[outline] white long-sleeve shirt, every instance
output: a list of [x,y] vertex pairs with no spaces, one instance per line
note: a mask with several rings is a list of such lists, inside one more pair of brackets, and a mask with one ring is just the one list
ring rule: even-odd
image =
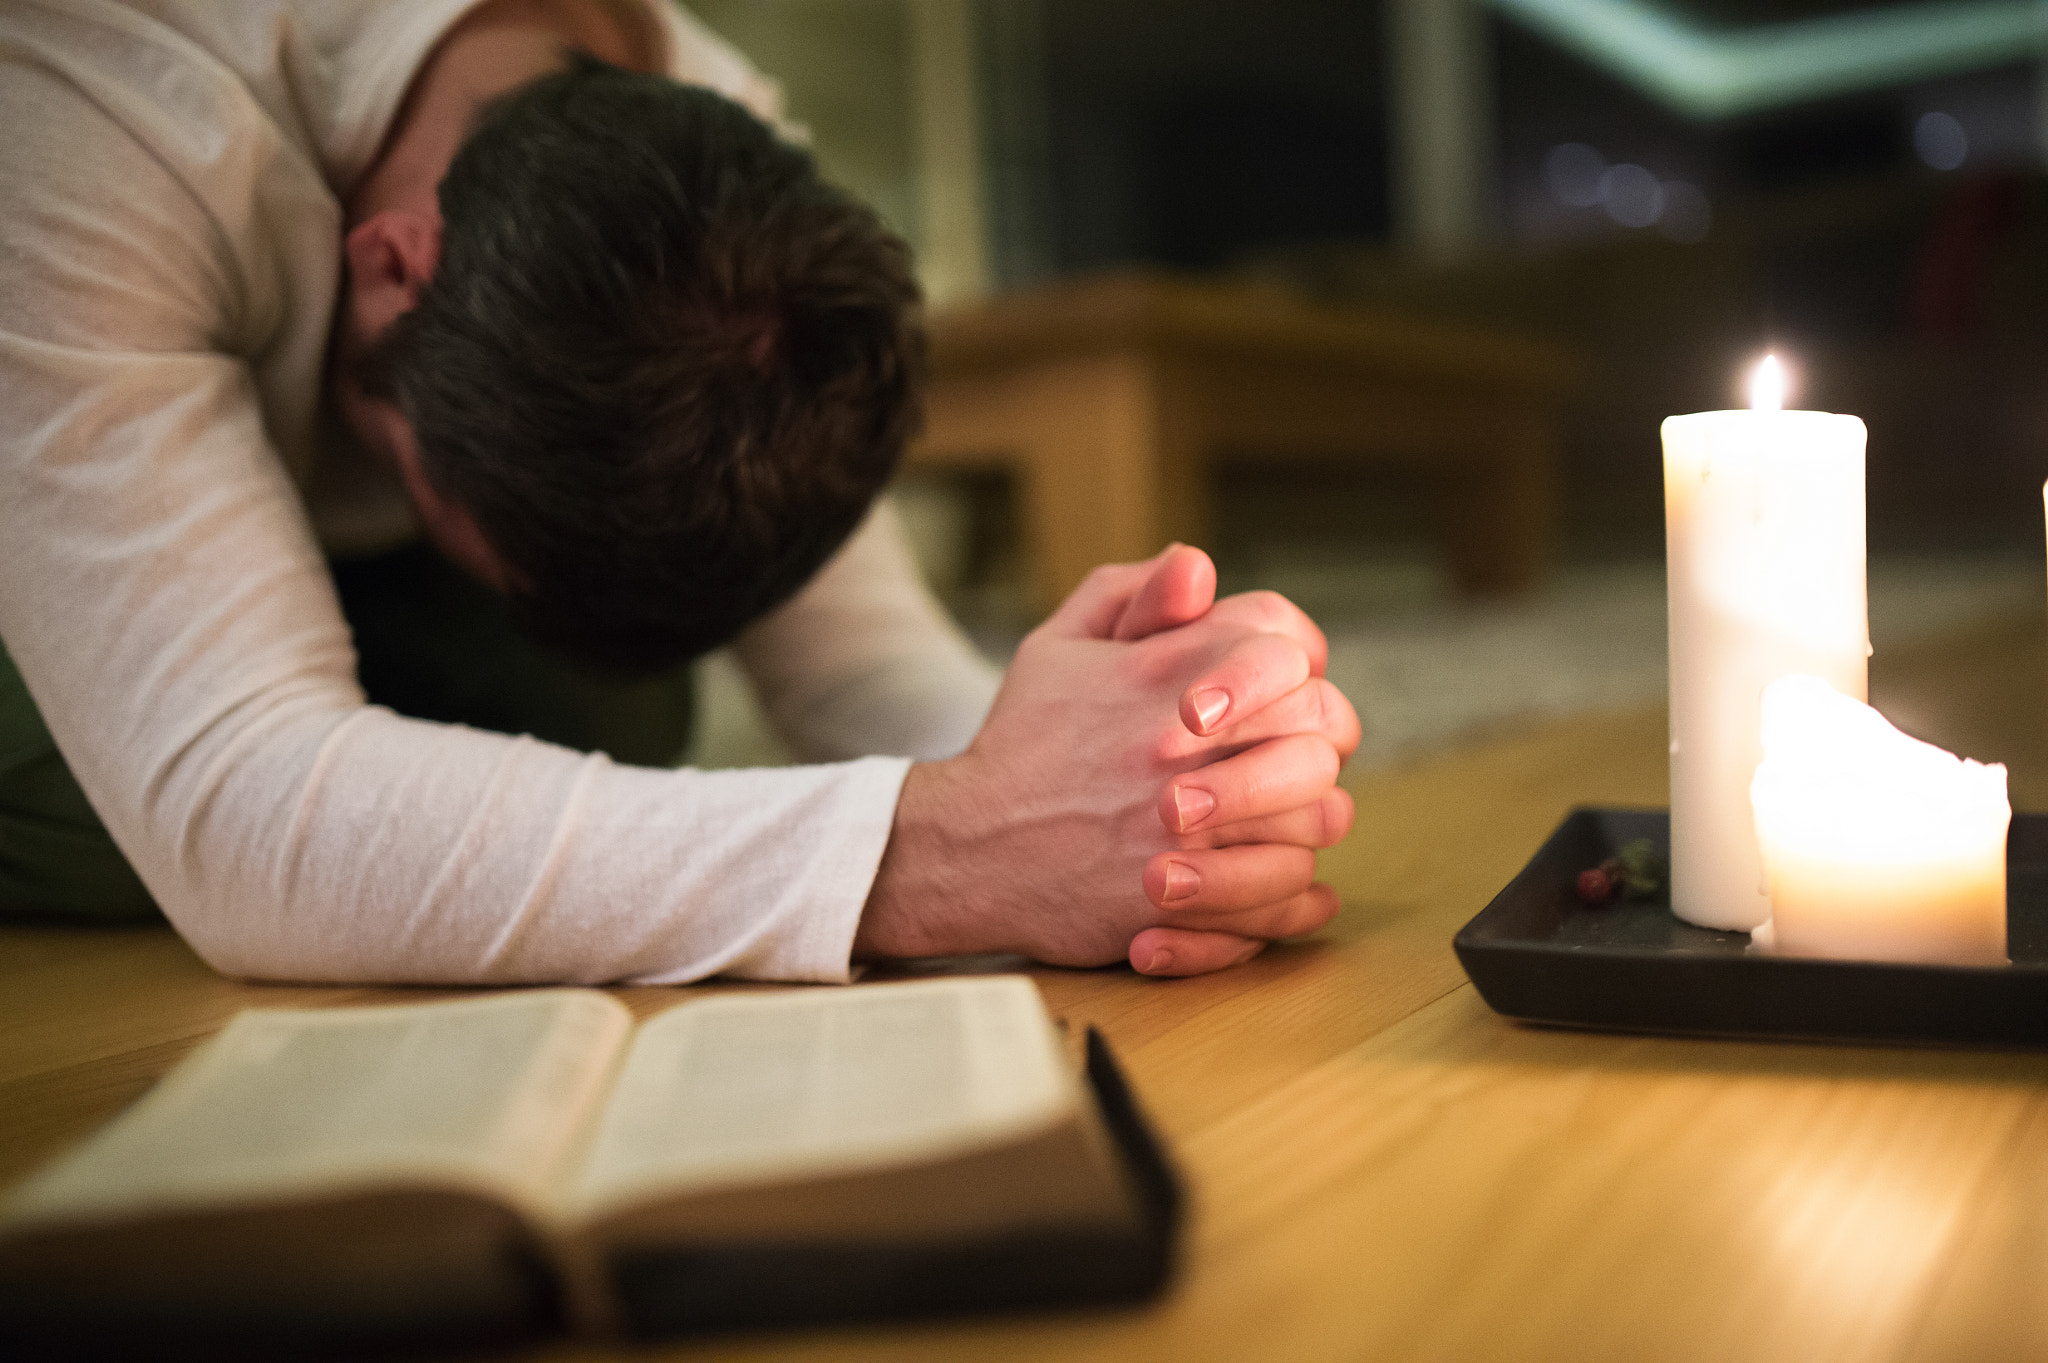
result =
[[[961,748],[984,713],[994,680],[920,586],[887,513],[877,514],[794,601],[747,632],[737,647],[784,736],[814,760],[900,753],[784,770],[709,772],[636,769],[535,741],[402,718],[365,702],[322,551],[388,539],[403,505],[389,479],[318,429],[322,365],[339,284],[343,198],[371,161],[418,66],[473,0],[0,0],[0,526],[0,634],[65,757],[108,829],[179,932],[227,974],[314,980],[670,982],[720,974],[840,981],[908,762]],[[714,87],[774,117],[775,88],[688,17],[655,2],[675,77]]]

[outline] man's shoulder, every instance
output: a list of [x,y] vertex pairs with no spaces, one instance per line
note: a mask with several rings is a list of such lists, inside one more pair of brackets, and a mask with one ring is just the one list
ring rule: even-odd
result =
[[178,167],[272,171],[279,162],[301,161],[313,180],[339,192],[371,160],[411,81],[436,43],[475,0],[136,0],[63,0],[52,6],[15,5],[0,9],[0,30],[8,33],[14,63],[30,62],[54,71],[95,100],[112,126]]

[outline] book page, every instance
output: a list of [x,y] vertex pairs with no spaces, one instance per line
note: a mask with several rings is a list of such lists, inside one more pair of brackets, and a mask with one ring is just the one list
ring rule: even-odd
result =
[[397,1181],[452,1183],[488,1191],[531,1208],[577,1150],[632,1025],[625,1007],[593,990],[522,991],[454,1002],[381,1007],[246,1011],[95,1137],[25,1184],[0,1209],[7,1222],[83,1219],[269,1198],[311,1195]]
[[1073,1114],[1080,1095],[1034,985],[1022,976],[1003,976],[729,996],[683,1005],[645,1024],[631,1049],[600,1126],[575,1202],[584,1214],[602,1212],[655,1190],[708,1189],[933,1159],[1040,1130]]

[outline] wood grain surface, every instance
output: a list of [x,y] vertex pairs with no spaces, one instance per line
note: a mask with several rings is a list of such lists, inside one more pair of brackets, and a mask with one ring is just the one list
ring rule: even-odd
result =
[[[1195,1199],[1182,1270],[1168,1298],[1144,1311],[741,1338],[643,1351],[561,1344],[529,1356],[557,1363],[624,1357],[753,1359],[1986,1360],[2048,1357],[2048,1054],[1753,1043],[1576,1033],[1519,1027],[1491,1014],[1465,981],[1448,943],[1574,804],[1664,804],[1666,719],[1655,707],[1506,732],[1414,766],[1351,777],[1359,829],[1324,861],[1346,909],[1326,932],[1214,977],[1167,983],[1116,971],[1034,971],[1055,1012],[1106,1031],[1186,1173]],[[107,1119],[238,1008],[432,997],[432,992],[245,985],[216,977],[168,933],[15,928],[0,930],[0,1179],[11,1179]],[[2048,807],[2048,632],[2034,619],[1985,626],[1873,664],[1874,700],[1920,735],[2011,767],[2017,807]],[[619,990],[639,1013],[658,1012],[692,990]]]

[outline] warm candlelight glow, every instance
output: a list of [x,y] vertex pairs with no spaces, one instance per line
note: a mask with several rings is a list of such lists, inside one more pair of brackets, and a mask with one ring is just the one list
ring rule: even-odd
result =
[[1779,411],[1783,409],[1786,387],[1783,369],[1775,354],[1767,354],[1753,372],[1750,388],[1751,409],[1755,411]]
[[[1731,410],[1670,417],[1663,424],[1670,657],[1672,906],[1677,917],[1700,926],[1748,932],[1770,915],[1749,795],[1759,759],[1758,703],[1765,685],[1795,672],[1819,675],[1848,696],[1866,695],[1868,642],[1865,594],[1864,427],[1855,416],[1787,410]],[[1758,404],[1781,402],[1784,373],[1773,356],[1751,375]]]
[[2010,817],[2005,768],[1963,759],[1900,732],[1871,707],[1841,694],[1818,677],[1793,674],[1765,688],[1761,706],[1762,761],[1751,788],[1754,816],[1771,898],[1771,921],[1755,940],[1783,953],[1864,959],[2001,965],[2006,959],[2005,843]]

